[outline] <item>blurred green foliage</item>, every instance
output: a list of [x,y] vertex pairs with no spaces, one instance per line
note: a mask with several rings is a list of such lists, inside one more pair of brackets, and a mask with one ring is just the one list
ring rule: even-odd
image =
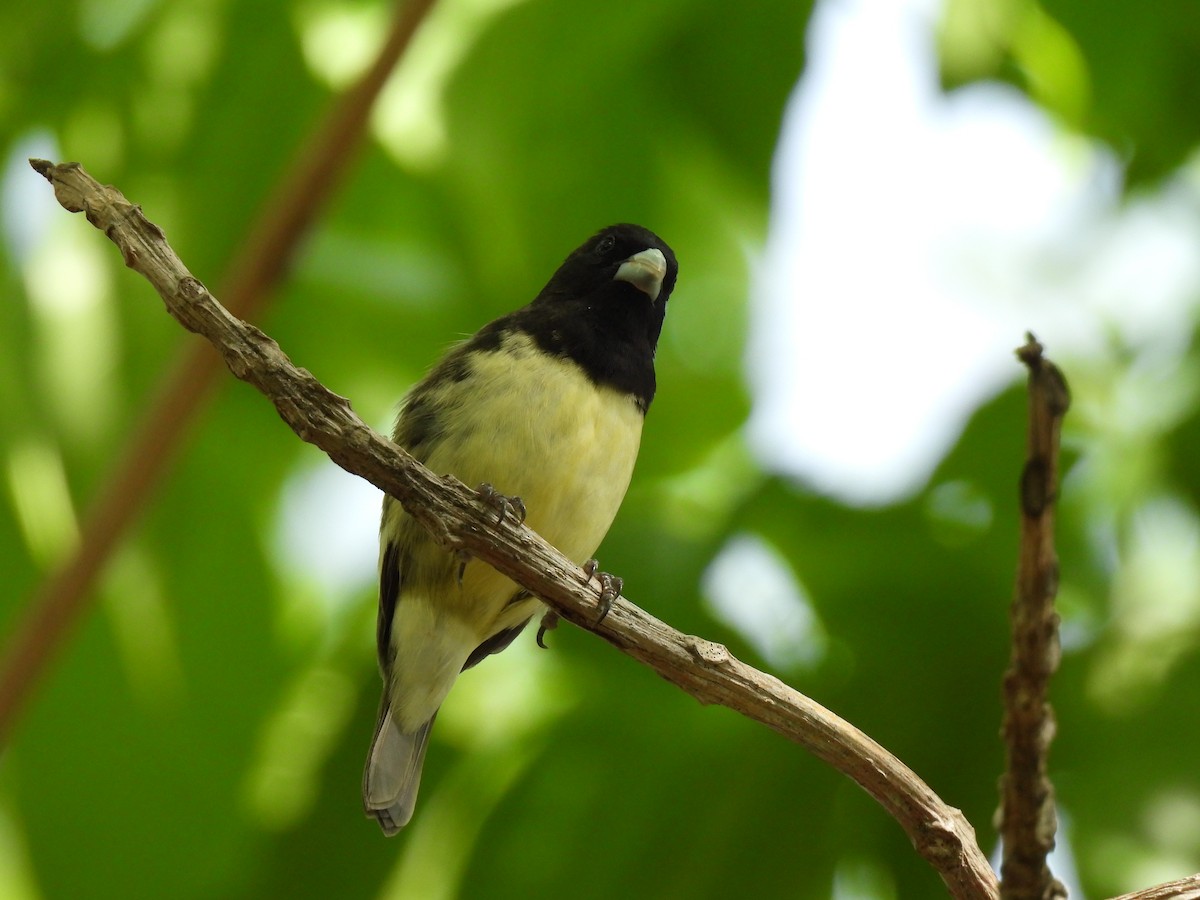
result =
[[[567,251],[601,224],[627,219],[651,226],[675,246],[683,272],[659,356],[660,387],[630,498],[601,552],[605,568],[624,575],[629,595],[677,627],[728,643],[737,655],[777,673],[883,742],[969,817],[988,851],[1001,755],[997,734],[1017,531],[1015,485],[1023,447],[1024,397],[1016,388],[983,407],[921,495],[882,510],[849,509],[756,469],[739,443],[750,400],[741,375],[750,248],[765,237],[771,160],[784,104],[802,70],[807,3],[670,0],[621,8],[563,0],[446,0],[384,98],[358,164],[262,323],[284,348],[376,424],[451,339],[528,300]],[[438,723],[414,824],[391,842],[358,813],[359,776],[377,700],[370,577],[325,581],[279,550],[285,499],[316,472],[347,494],[356,483],[295,439],[251,389],[227,379],[151,508],[103,578],[99,603],[59,658],[0,763],[0,895],[7,897],[728,897],[939,896],[940,882],[891,821],[855,786],[763,728],[693,701],[589,635],[563,627],[543,654],[527,640],[464,677]],[[382,29],[386,8],[361,2],[49,1],[0,9],[0,117],[5,160],[6,253],[0,260],[0,578],[4,627],[73,539],[74,524],[170,363],[189,340],[100,236],[54,207],[24,155],[75,159],[143,205],[197,275],[214,286],[281,167]],[[1116,501],[1095,472],[1122,447],[1085,420],[1072,426],[1060,534],[1068,651],[1053,693],[1061,729],[1051,758],[1084,888],[1096,895],[1200,868],[1200,787],[1193,748],[1200,745],[1200,657],[1194,607],[1156,617],[1139,591],[1153,582],[1158,534],[1180,544],[1161,598],[1195,599],[1198,407],[1191,398],[1173,423],[1134,442],[1142,468],[1137,491]],[[1134,177],[1169,172],[1197,142],[1182,90],[1199,72],[1192,7],[1116,15],[1117,4],[952,2],[944,55],[962,78],[1017,71],[1038,100],[1131,153]],[[761,537],[803,581],[825,636],[824,654],[788,669],[772,665],[700,601],[706,567],[733,534]],[[998,9],[1025,21],[1022,39],[991,45],[969,26]],[[316,522],[333,515],[312,500],[299,508]],[[1084,374],[1085,392],[1121,374]]]
[[1131,185],[1166,177],[1190,156],[1200,138],[1200,122],[1194,114],[1197,55],[1200,51],[1200,7],[1188,0],[1164,0],[1144,15],[1118,0],[946,0],[942,45],[943,73],[948,85],[984,77],[999,77],[1021,86],[1069,125],[1107,141],[1123,159]]

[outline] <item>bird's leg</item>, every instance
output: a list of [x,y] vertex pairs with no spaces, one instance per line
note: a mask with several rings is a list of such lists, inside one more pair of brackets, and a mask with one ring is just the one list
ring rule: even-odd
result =
[[459,560],[459,565],[457,571],[457,583],[459,588],[462,588],[464,574],[468,563],[472,558],[471,554],[465,550],[460,550],[455,552],[455,557]]
[[540,626],[536,638],[537,645],[543,649],[548,649],[547,645],[543,642],[546,632],[556,629],[561,616],[553,609],[547,609],[540,622]]
[[496,490],[491,484],[483,483],[477,489],[477,494],[482,502],[495,508],[498,514],[497,523],[503,522],[506,517],[511,515],[517,524],[524,523],[526,516],[526,506],[519,496],[508,496]]
[[599,614],[595,624],[600,624],[610,611],[615,601],[623,589],[623,579],[605,572],[599,571],[599,565],[597,559],[589,559],[582,567],[588,581],[595,577],[599,582],[601,588],[598,603]]

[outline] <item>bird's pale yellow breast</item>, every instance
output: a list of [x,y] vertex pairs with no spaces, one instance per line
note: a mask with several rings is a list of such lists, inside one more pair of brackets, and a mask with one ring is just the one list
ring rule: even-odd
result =
[[[498,350],[473,356],[471,376],[453,387],[470,394],[458,399],[444,414],[445,439],[427,461],[434,471],[452,473],[472,486],[485,481],[503,493],[522,497],[528,511],[528,524],[575,561],[582,561],[594,552],[611,523],[629,485],[640,442],[643,416],[632,397],[592,383],[576,363],[540,352],[528,335],[508,335]],[[487,416],[473,415],[477,403],[487,403]]]

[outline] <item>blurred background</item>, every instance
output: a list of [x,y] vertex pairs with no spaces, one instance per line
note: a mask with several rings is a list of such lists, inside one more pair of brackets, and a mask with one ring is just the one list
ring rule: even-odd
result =
[[[1024,447],[1023,373],[1011,353],[1031,328],[1071,380],[1059,538],[1064,659],[1052,693],[1060,728],[1050,756],[1063,819],[1056,870],[1078,897],[1104,897],[1200,870],[1200,355],[1195,342],[1200,296],[1200,8],[1184,0],[1137,8],[1112,0],[822,0],[818,3],[666,0],[623,7],[575,0],[440,0],[377,104],[360,157],[258,324],[377,428],[388,428],[398,399],[450,342],[531,298],[563,256],[597,228],[619,220],[647,224],[674,246],[682,268],[658,355],[659,389],[631,491],[599,557],[635,601],[678,628],[716,640],[843,715],[897,754],[974,824],[985,852],[993,853],[1001,693],[1017,542],[1016,486]],[[853,784],[774,734],[723,709],[704,708],[599,640],[564,626],[538,651],[530,634],[461,679],[437,723],[414,824],[389,842],[360,814],[359,780],[379,692],[372,646],[378,493],[293,437],[258,393],[226,377],[94,591],[97,601],[39,684],[0,763],[0,897],[9,898],[827,897],[848,900],[944,896],[942,885],[895,824]],[[101,234],[59,208],[25,158],[75,159],[143,205],[196,275],[214,288],[282,169],[332,100],[370,61],[392,12],[383,0],[47,0],[0,9],[0,291],[0,625],[9,633],[44,577],[75,547],[80,519],[170,367],[193,343]]]

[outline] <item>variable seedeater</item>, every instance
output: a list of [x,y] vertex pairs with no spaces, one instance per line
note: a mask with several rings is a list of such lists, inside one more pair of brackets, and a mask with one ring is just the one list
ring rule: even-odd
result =
[[[645,415],[655,393],[654,354],[678,271],[674,253],[658,236],[641,226],[622,224],[604,228],[569,255],[531,304],[492,322],[449,352],[407,396],[394,429],[394,440],[437,474],[452,474],[470,486],[487,485],[486,493],[528,511],[526,523],[578,564],[589,560],[608,530],[630,484]],[[394,499],[385,496],[380,531],[380,586],[377,641],[384,693],[363,782],[364,808],[390,836],[412,817],[431,726],[459,673],[507,647],[542,607],[536,598],[480,560],[466,562],[440,548]]]

